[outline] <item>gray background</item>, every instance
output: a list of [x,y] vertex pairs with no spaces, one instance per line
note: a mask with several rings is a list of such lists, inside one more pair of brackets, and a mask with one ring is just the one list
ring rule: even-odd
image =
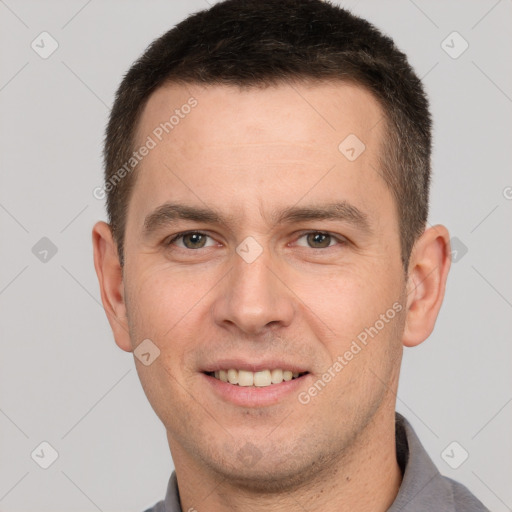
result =
[[[146,400],[136,374],[133,358],[116,347],[102,307],[92,258],[91,229],[96,220],[105,218],[103,201],[94,198],[91,191],[102,183],[101,143],[113,95],[124,72],[152,40],[192,12],[208,7],[206,0],[168,1],[0,1],[0,158],[1,172],[0,205],[1,248],[0,255],[0,511],[140,511],[163,497],[172,465],[164,429]],[[512,326],[511,231],[512,59],[511,0],[451,1],[402,0],[390,1],[356,0],[340,2],[389,33],[408,56],[427,87],[435,120],[431,224],[444,223],[456,239],[457,255],[449,277],[446,299],[432,337],[420,347],[406,350],[398,396],[398,410],[407,416],[442,473],[464,483],[494,512],[512,508],[512,385],[510,332]],[[60,47],[45,60],[30,47],[43,30],[49,32]],[[42,469],[30,455],[45,440],[58,452],[58,459],[47,469]],[[470,457],[455,470],[440,455],[455,440],[459,444],[450,453],[452,466],[467,451]],[[49,237],[58,252],[37,253],[46,247],[40,238]],[[465,42],[451,32],[457,31],[470,46],[457,57]]]

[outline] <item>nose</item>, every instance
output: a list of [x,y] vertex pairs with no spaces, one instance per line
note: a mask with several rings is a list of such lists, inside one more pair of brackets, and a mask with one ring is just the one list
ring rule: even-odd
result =
[[286,327],[291,324],[294,314],[294,296],[290,289],[286,286],[284,276],[280,274],[277,266],[272,264],[272,259],[267,249],[256,260],[249,263],[237,254],[233,255],[233,267],[226,277],[213,306],[213,313],[216,323],[226,328],[237,329],[249,335],[260,335],[273,328]]

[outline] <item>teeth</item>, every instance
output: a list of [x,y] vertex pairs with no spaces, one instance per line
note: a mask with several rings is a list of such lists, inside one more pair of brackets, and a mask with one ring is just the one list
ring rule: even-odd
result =
[[254,386],[261,387],[268,386],[272,383],[271,380],[271,375],[270,370],[266,370],[262,371],[256,372],[254,374]]
[[295,378],[299,377],[299,373],[288,370],[277,369],[254,372],[243,370],[230,369],[226,370],[214,371],[214,377],[222,381],[245,387],[253,386],[258,387],[265,387],[274,384],[279,384],[284,381],[289,381]]
[[280,369],[275,369],[271,371],[271,381],[273,384],[277,384],[282,382],[283,380],[283,371]]
[[254,373],[249,371],[240,370],[238,373],[238,380],[239,380],[238,384],[241,386],[252,386],[254,381]]
[[232,384],[238,384],[238,374],[237,370],[231,369],[229,369],[227,373],[228,378],[228,382],[229,382]]

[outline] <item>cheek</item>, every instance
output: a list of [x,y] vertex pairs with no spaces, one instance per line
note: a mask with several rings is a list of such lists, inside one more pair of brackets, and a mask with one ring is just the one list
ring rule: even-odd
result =
[[336,411],[342,421],[366,407],[376,407],[387,393],[387,386],[393,379],[401,352],[400,332],[403,327],[404,310],[400,282],[390,274],[361,271],[334,275],[327,279],[322,278],[311,281],[302,281],[302,291],[297,294],[302,297],[308,297],[303,313],[312,334],[319,341],[328,357],[323,359],[320,380],[333,383],[326,386],[327,391],[323,399],[318,401],[318,406],[324,406]]
[[197,327],[202,320],[198,316],[205,313],[201,309],[202,301],[208,288],[208,281],[197,279],[197,287],[191,279],[196,278],[157,267],[139,272],[136,279],[131,280],[127,291],[128,299],[128,312],[132,344],[137,345],[143,340],[149,338],[161,351],[152,364],[145,366],[137,360],[136,367],[144,391],[155,412],[166,425],[173,424],[175,420],[170,411],[180,410],[181,420],[187,417],[192,406],[187,390],[192,384],[192,376],[188,370],[189,364],[188,358],[197,342]]
[[396,278],[396,273],[390,270],[385,270],[385,265],[377,265],[370,260],[367,265],[349,268],[339,268],[329,274],[299,275],[295,276],[295,286],[298,297],[303,298],[306,309],[310,311],[309,316],[315,315],[322,321],[324,329],[340,342],[358,335],[361,331],[377,322],[382,314],[386,314],[396,301],[400,300],[401,283]]
[[130,287],[130,302],[134,307],[130,308],[131,322],[141,335],[151,338],[151,336],[163,343],[167,340],[175,338],[176,332],[181,330],[184,325],[190,325],[191,319],[198,315],[201,310],[202,301],[215,284],[214,280],[205,274],[177,269],[170,270],[165,266],[156,266],[148,270],[139,272],[136,278]]
[[372,400],[383,393],[381,381],[390,382],[394,368],[401,352],[400,331],[403,324],[401,284],[389,267],[385,273],[385,265],[375,265],[342,271],[338,270],[330,276],[317,276],[313,279],[304,277],[299,282],[302,289],[297,294],[301,297],[307,298],[303,313],[306,322],[328,357],[323,359],[323,367],[320,371],[337,375],[333,379],[336,383],[329,387],[330,400],[337,403],[340,410],[360,407],[362,402]]

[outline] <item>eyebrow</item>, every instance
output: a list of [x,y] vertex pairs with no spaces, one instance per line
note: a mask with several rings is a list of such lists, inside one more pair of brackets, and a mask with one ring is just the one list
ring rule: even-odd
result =
[[144,236],[148,236],[163,227],[174,224],[180,220],[184,220],[214,224],[228,224],[230,223],[214,210],[209,208],[199,208],[177,203],[166,202],[158,207],[151,213],[147,215],[144,221],[143,232]]
[[273,219],[276,224],[289,224],[303,221],[320,220],[336,220],[346,222],[352,225],[367,234],[372,234],[371,225],[367,214],[345,201],[340,202],[324,204],[317,206],[315,205],[303,207],[290,207],[274,214]]
[[[345,201],[301,207],[294,206],[279,210],[275,210],[271,215],[272,222],[277,225],[288,224],[317,220],[334,220],[346,222],[368,235],[372,234],[373,231],[367,214]],[[170,226],[182,220],[233,227],[238,217],[232,215],[226,217],[214,209],[191,206],[179,203],[165,202],[145,217],[143,228],[143,234],[146,238],[163,227]]]

